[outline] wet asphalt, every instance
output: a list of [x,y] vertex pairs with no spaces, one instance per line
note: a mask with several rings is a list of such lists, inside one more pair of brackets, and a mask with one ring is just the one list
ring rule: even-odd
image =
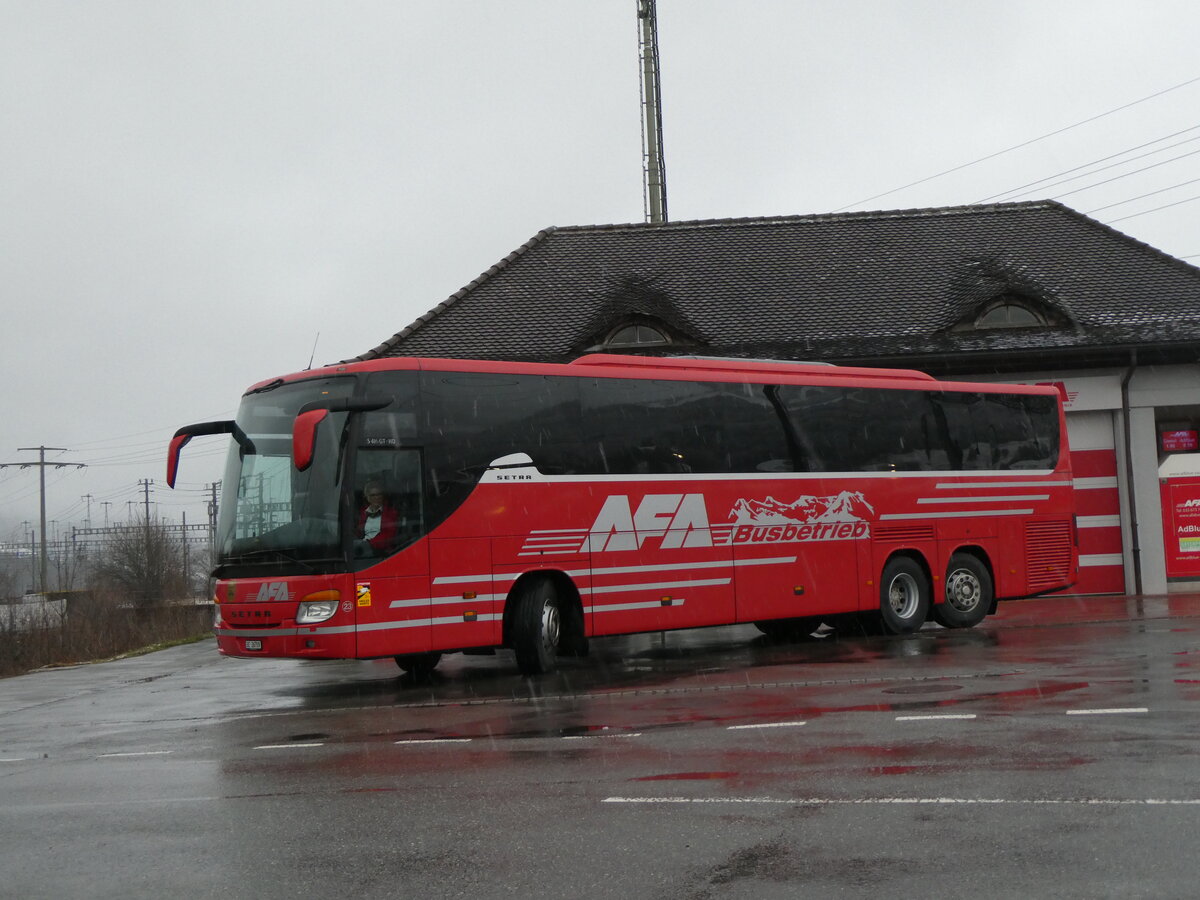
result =
[[127,660],[38,672],[0,682],[0,897],[512,897],[734,898],[965,895],[988,897],[1196,897],[1200,814],[1200,595],[1032,600],[1008,604],[976,630],[948,631],[932,625],[909,637],[826,634],[791,643],[773,643],[749,625],[597,640],[587,658],[565,660],[558,674],[533,679],[517,676],[511,655],[447,657],[427,681],[400,675],[391,661],[310,662],[221,659],[211,640]]

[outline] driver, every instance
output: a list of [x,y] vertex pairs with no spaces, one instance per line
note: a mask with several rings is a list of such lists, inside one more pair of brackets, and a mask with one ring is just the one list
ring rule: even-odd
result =
[[399,515],[396,509],[389,503],[381,482],[377,480],[370,480],[364,486],[364,494],[365,502],[358,515],[355,534],[361,543],[367,545],[373,555],[383,555],[395,540],[399,527]]

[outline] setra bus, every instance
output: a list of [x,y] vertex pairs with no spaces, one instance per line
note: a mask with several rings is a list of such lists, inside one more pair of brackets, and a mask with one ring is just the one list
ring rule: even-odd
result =
[[584,654],[590,637],[751,622],[767,635],[800,635],[853,618],[892,634],[910,633],[931,619],[949,628],[971,627],[995,610],[996,602],[1061,590],[1076,581],[1078,558],[1070,462],[1061,399],[1051,387],[942,382],[920,372],[743,359],[663,358],[592,354],[565,364],[399,358],[336,365],[261,382],[246,391],[235,419],[180,428],[170,444],[167,479],[173,487],[183,446],[195,435],[232,435],[216,534],[215,631],[222,655],[327,659],[393,657],[405,671],[430,670],[445,652],[511,649],[523,674],[551,672],[559,656]]

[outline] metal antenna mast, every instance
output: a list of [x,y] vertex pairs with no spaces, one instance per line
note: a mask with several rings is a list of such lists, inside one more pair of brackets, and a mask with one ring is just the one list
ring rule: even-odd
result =
[[646,220],[654,225],[668,221],[664,150],[663,145],[662,118],[655,0],[636,0],[639,23],[640,79],[641,86],[643,146],[644,200]]

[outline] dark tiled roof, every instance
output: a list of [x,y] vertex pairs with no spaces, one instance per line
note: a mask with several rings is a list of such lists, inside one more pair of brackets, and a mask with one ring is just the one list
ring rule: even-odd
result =
[[[923,357],[929,359],[1000,351],[1010,357],[1163,345],[1200,346],[1200,271],[1052,200],[1026,203],[792,217],[558,228],[542,231],[483,275],[360,359],[401,356],[553,360],[573,359],[630,316],[644,316],[663,322],[683,346],[717,354],[840,360]],[[953,328],[990,300],[1007,292],[1038,303],[1057,323],[1054,327],[979,331]]]

